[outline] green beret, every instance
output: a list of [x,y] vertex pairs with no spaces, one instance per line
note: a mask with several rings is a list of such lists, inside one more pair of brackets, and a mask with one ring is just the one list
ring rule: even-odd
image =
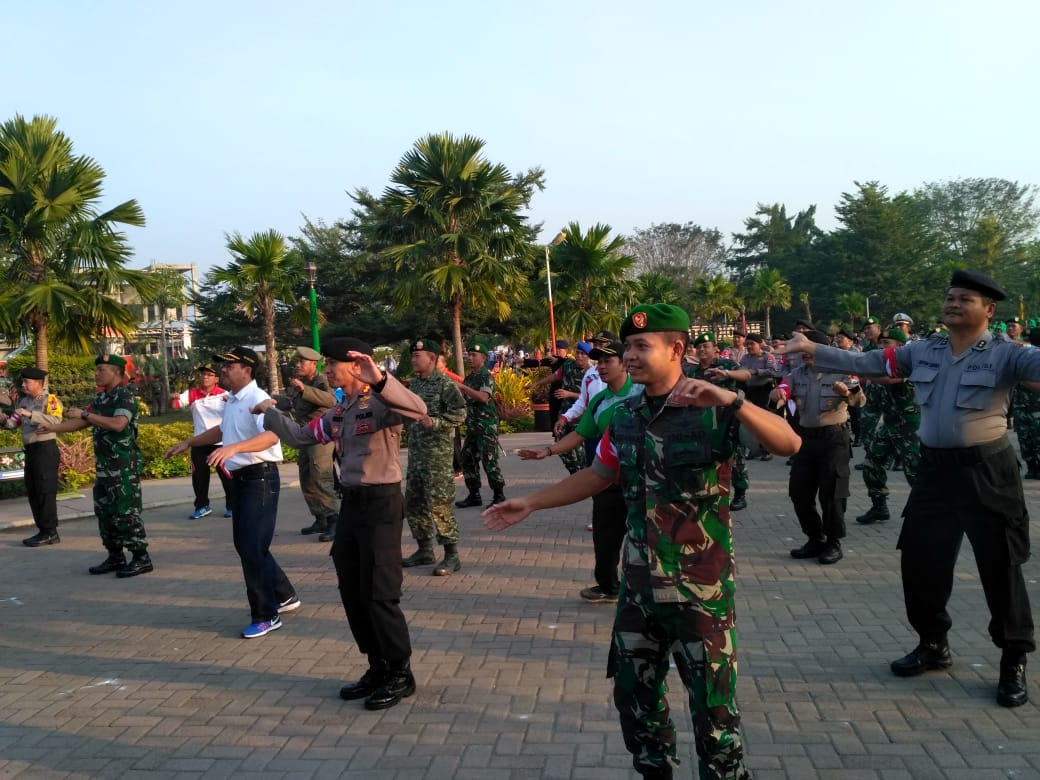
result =
[[468,343],[466,347],[467,352],[478,352],[486,355],[489,351],[489,350],[486,344],[475,340]]
[[897,341],[905,344],[907,340],[907,336],[903,330],[898,328],[891,328],[881,334],[881,338],[884,338]]
[[879,324],[879,319],[873,316],[871,316],[866,318],[864,323],[865,325],[874,324]]
[[694,342],[693,342],[695,346],[705,343],[709,342],[714,343],[716,338],[712,332],[704,332],[695,337]]
[[126,360],[121,356],[109,354],[104,354],[98,356],[95,360],[95,365],[100,365],[104,364],[111,365],[121,368],[125,368],[126,364]]
[[624,341],[628,336],[640,333],[677,331],[678,332],[688,332],[690,325],[689,317],[685,311],[679,307],[667,304],[640,304],[633,308],[623,323],[620,330],[620,338]]
[[439,342],[434,339],[416,338],[410,346],[410,352],[413,353],[419,351],[429,352],[439,356],[442,352]]

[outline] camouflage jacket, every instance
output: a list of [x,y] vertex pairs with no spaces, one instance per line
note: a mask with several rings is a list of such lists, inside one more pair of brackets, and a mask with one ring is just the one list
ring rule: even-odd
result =
[[617,409],[608,431],[601,440],[593,467],[600,476],[619,479],[627,507],[627,535],[623,555],[623,569],[627,583],[637,592],[650,591],[656,603],[690,602],[699,618],[695,631],[704,635],[728,629],[733,625],[734,569],[731,523],[728,504],[732,458],[736,445],[737,426],[731,412],[690,407],[670,407],[655,399],[656,413],[643,393],[629,399]]
[[906,381],[901,383],[888,385],[884,384],[872,383],[869,387],[867,404],[872,405],[871,412],[876,416],[882,418],[881,424],[890,427],[904,427],[911,426],[915,431],[920,422],[920,407],[914,402],[914,388],[913,383]]
[[472,372],[465,377],[464,384],[468,387],[475,390],[488,393],[488,401],[483,403],[467,396],[466,401],[467,411],[465,421],[468,428],[495,428],[499,421],[497,407],[494,400],[495,384],[493,377],[486,365],[480,369]]
[[427,408],[427,414],[431,419],[432,427],[426,428],[417,421],[412,421],[408,430],[409,439],[410,461],[417,455],[421,457],[440,455],[451,459],[453,430],[466,419],[466,403],[455,382],[436,369],[427,378],[416,376],[411,379],[408,389],[422,399]]
[[138,420],[139,416],[136,398],[130,389],[123,385],[118,385],[115,389],[99,392],[89,406],[89,411],[99,416],[110,417],[123,416],[129,419],[128,425],[120,432],[110,431],[94,426],[92,431],[97,473],[98,478],[120,476],[122,472],[129,471],[132,476],[140,476],[141,459],[137,443]]
[[683,360],[683,372],[686,377],[707,381],[733,391],[737,391],[737,384],[735,380],[728,378],[709,379],[705,376],[705,372],[710,369],[733,370],[740,370],[740,365],[730,359],[722,357],[716,357],[707,368],[702,367],[699,362],[691,363]]
[[[561,389],[571,392],[580,393],[582,380],[584,373],[573,358],[566,358],[558,371],[561,382]],[[576,399],[564,399],[560,405],[560,412],[561,414],[572,406]]]

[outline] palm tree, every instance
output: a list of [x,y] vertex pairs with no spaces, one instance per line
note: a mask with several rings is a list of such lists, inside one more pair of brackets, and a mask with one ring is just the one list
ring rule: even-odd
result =
[[857,317],[865,314],[866,299],[862,294],[854,293],[845,293],[837,296],[836,303],[838,310],[844,314],[854,331]]
[[40,115],[28,120],[18,115],[0,126],[0,259],[4,260],[6,283],[0,293],[0,328],[13,339],[33,335],[37,367],[48,368],[50,342],[69,350],[87,352],[98,335],[107,329],[129,334],[138,322],[133,312],[114,298],[127,285],[145,296],[152,288],[146,274],[123,267],[132,254],[119,225],[144,226],[144,214],[135,200],[129,200],[106,211],[98,211],[105,171],[90,157],[74,155],[72,141],[57,129],[56,119]]
[[375,220],[381,224],[369,232],[389,244],[382,252],[392,263],[394,274],[390,287],[395,302],[406,307],[434,298],[448,306],[458,371],[463,372],[461,322],[463,310],[478,314],[491,314],[503,321],[509,316],[512,306],[528,293],[533,257],[532,232],[521,212],[528,207],[535,188],[542,189],[544,173],[539,168],[514,176],[502,164],[492,164],[483,156],[484,140],[468,135],[458,138],[447,132],[423,137],[402,158],[390,176],[393,185],[385,190]]
[[756,271],[752,279],[751,293],[749,297],[751,304],[764,310],[765,318],[765,331],[767,335],[772,335],[771,322],[771,309],[775,306],[785,310],[789,309],[791,305],[791,289],[778,270],[766,268],[761,268]]
[[567,239],[552,249],[556,309],[562,332],[579,337],[605,328],[617,330],[635,299],[638,286],[626,276],[635,263],[634,257],[621,251],[626,241],[621,235],[610,238],[611,226],[597,223],[585,233],[578,222],[571,222],[564,230]]
[[228,285],[236,294],[240,301],[238,308],[251,318],[259,315],[263,330],[269,386],[272,395],[280,390],[275,337],[275,321],[276,309],[279,304],[288,307],[296,305],[295,286],[303,279],[303,269],[296,252],[288,250],[285,238],[274,229],[254,234],[247,240],[237,233],[226,235],[228,249],[234,259],[228,265],[214,268],[208,275],[208,283]]
[[722,316],[735,317],[740,311],[741,302],[737,294],[735,285],[727,280],[720,273],[711,277],[703,277],[695,282],[692,289],[693,302],[692,309],[695,317],[709,320],[714,326]]
[[812,322],[812,319],[810,295],[808,291],[804,291],[799,294],[799,300],[803,305],[805,309],[805,314],[807,322]]
[[637,282],[639,291],[638,295],[641,302],[665,303],[675,305],[681,305],[681,300],[678,282],[673,275],[659,271],[649,271],[638,275]]

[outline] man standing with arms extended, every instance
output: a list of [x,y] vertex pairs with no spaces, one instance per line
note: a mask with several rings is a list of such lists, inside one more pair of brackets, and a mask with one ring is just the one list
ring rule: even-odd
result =
[[449,576],[461,568],[457,547],[459,532],[453,504],[455,489],[452,461],[452,439],[455,428],[466,419],[466,403],[456,384],[437,369],[437,359],[441,352],[439,344],[432,339],[418,338],[410,346],[414,376],[408,389],[424,401],[428,412],[409,426],[408,463],[405,484],[405,514],[411,533],[418,545],[417,551],[402,561],[404,568],[434,563],[435,557],[433,548],[434,540],[444,547],[444,559],[432,570],[435,576]]
[[1029,555],[1029,523],[1017,458],[1007,436],[1006,419],[1010,391],[1018,381],[1040,382],[1040,350],[1022,348],[995,338],[988,328],[997,304],[1007,296],[993,279],[977,271],[954,271],[943,304],[943,320],[949,333],[859,355],[818,346],[796,336],[784,349],[814,352],[819,369],[870,375],[906,376],[914,383],[916,399],[921,409],[921,459],[919,471],[903,513],[904,521],[899,540],[904,598],[909,622],[920,637],[919,645],[905,656],[890,663],[893,674],[906,677],[953,666],[947,635],[953,623],[946,607],[952,591],[955,564],[965,534],[972,545],[991,618],[988,629],[993,643],[1002,650],[996,698],[999,705],[1016,708],[1028,700],[1025,675],[1026,654],[1035,650],[1034,625],[1022,568]]
[[498,414],[494,399],[494,379],[487,367],[487,346],[481,342],[473,341],[467,347],[468,358],[472,370],[458,387],[467,402],[466,433],[463,445],[462,465],[465,483],[470,495],[455,503],[458,508],[482,506],[480,470],[482,465],[493,493],[491,505],[505,500],[504,491],[505,483],[498,464]]
[[[100,391],[87,409],[70,408],[65,412],[68,419],[57,425],[39,425],[39,431],[67,432],[91,428],[96,462],[96,479],[93,488],[94,509],[97,516],[101,540],[109,555],[101,564],[89,568],[89,574],[98,575],[115,572],[117,577],[126,578],[153,571],[153,564],[149,556],[145,529],[141,520],[142,500],[140,484],[141,456],[137,444],[138,410],[137,399],[124,383],[126,360],[121,356],[107,354],[96,357],[94,381]],[[123,549],[131,551],[132,560],[127,562]]]
[[683,310],[666,304],[636,305],[619,330],[625,345],[624,361],[633,381],[645,384],[645,390],[619,407],[602,439],[593,465],[553,486],[487,509],[487,527],[502,531],[536,510],[575,503],[619,481],[628,511],[621,587],[607,672],[614,680],[614,700],[635,769],[646,778],[671,779],[676,761],[675,731],[666,699],[666,679],[672,658],[689,695],[702,777],[741,779],[750,777],[744,765],[736,695],[735,583],[731,520],[727,504],[729,472],[736,431],[733,422],[738,420],[771,451],[785,456],[797,450],[799,438],[779,416],[745,403],[742,394],[681,375],[690,319]]
[[387,709],[415,692],[415,680],[410,667],[411,647],[407,624],[400,605],[403,576],[400,553],[403,518],[403,499],[401,491],[400,438],[405,419],[417,420],[428,413],[423,401],[373,362],[371,346],[351,337],[323,339],[323,353],[328,359],[326,370],[332,385],[343,390],[344,398],[322,417],[300,426],[269,408],[273,402],[265,401],[255,408],[263,413],[264,425],[293,447],[315,442],[333,444],[339,464],[343,497],[331,554],[335,567],[343,606],[358,649],[368,657],[369,668],[359,681],[342,686],[339,696],[346,700],[364,699],[367,710]]
[[[308,445],[300,449],[297,464],[301,490],[309,510],[314,518],[312,524],[301,529],[302,534],[319,534],[318,541],[331,541],[335,533],[335,524],[339,511],[339,501],[335,494],[332,443]],[[322,355],[309,347],[296,347],[295,374],[288,384],[287,393],[275,397],[278,410],[288,413],[296,423],[305,424],[313,419],[318,419],[336,403],[336,398],[329,386],[327,378],[316,370]]]
[[[177,409],[189,406],[192,416],[195,436],[220,425],[226,400],[227,391],[219,386],[219,375],[212,365],[202,364],[195,369],[199,379],[199,385],[171,397],[171,407]],[[209,496],[210,468],[207,459],[219,444],[191,448],[190,455],[191,477],[194,496],[194,510],[189,519],[197,520],[212,514]],[[223,470],[217,469],[225,495],[225,518],[231,518],[230,497],[231,490],[230,479]]]
[[254,407],[265,402],[275,403],[255,382],[255,373],[259,367],[259,357],[253,349],[241,346],[224,353],[213,355],[213,360],[221,363],[223,381],[229,392],[221,425],[171,447],[166,453],[167,458],[193,447],[222,443],[209,457],[208,464],[230,472],[232,488],[232,523],[234,546],[240,558],[252,621],[240,634],[245,639],[259,638],[282,627],[280,613],[297,610],[302,605],[292,585],[269,550],[275,533],[280,490],[279,464],[283,459],[277,435],[263,429],[262,420],[253,413]]
[[27,547],[38,547],[60,543],[56,502],[58,479],[59,453],[54,432],[39,431],[39,424],[57,425],[61,423],[62,407],[56,396],[46,393],[45,384],[47,372],[35,367],[27,367],[21,371],[22,393],[16,408],[9,417],[0,411],[0,423],[9,428],[20,427],[25,455],[24,478],[30,506],[38,533],[22,541]]

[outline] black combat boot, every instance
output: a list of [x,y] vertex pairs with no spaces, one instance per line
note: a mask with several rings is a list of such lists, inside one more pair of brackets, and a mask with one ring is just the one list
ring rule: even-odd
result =
[[370,696],[384,684],[388,670],[386,662],[370,658],[370,667],[358,681],[353,683],[348,683],[341,687],[339,695],[343,700],[354,700]]
[[91,575],[100,575],[118,571],[126,566],[127,562],[123,551],[110,549],[108,557],[100,564],[96,566],[91,566],[88,570]]
[[908,677],[916,676],[927,671],[949,669],[953,663],[949,647],[946,640],[926,641],[922,640],[917,647],[908,654],[890,664],[891,671],[897,676]]
[[116,576],[120,578],[127,578],[154,571],[154,567],[146,550],[138,550],[133,553],[132,560],[116,572]]
[[733,511],[739,511],[747,508],[746,490],[742,489],[736,489],[730,503],[730,509]]
[[461,563],[458,554],[456,545],[452,543],[444,544],[445,556],[433,571],[434,576],[448,576],[461,569]]
[[1000,664],[1000,675],[997,693],[997,703],[1005,707],[1016,707],[1025,704],[1028,700],[1025,673],[1026,658],[1025,653],[1004,650]]
[[506,501],[506,497],[504,495],[504,487],[493,488],[493,496],[491,501],[488,506],[492,506],[499,503]]
[[1033,459],[1027,459],[1027,471],[1023,478],[1027,479],[1040,479],[1040,461]]
[[420,542],[417,551],[402,560],[402,566],[407,568],[422,565],[427,565],[435,562],[435,556],[432,544],[428,541]]
[[482,506],[482,501],[479,490],[471,490],[468,496],[464,500],[455,502],[455,505],[459,508],[477,507]]
[[328,521],[326,530],[318,536],[318,542],[327,542],[334,541],[336,532],[336,521],[333,520]]
[[890,518],[890,514],[887,506],[887,499],[884,495],[872,497],[872,508],[862,515],[856,517],[856,522],[862,524],[872,524],[876,522],[884,522]]
[[368,696],[365,701],[365,708],[371,710],[380,710],[394,706],[402,699],[414,695],[416,688],[415,680],[407,661],[401,664],[391,664],[384,677],[383,684]]

